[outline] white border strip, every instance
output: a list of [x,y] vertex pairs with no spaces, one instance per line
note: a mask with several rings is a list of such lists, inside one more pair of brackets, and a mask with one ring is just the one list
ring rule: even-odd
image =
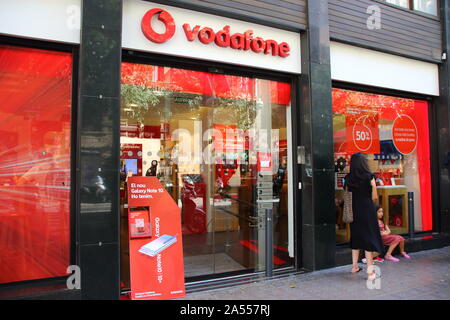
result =
[[436,64],[411,59],[367,49],[356,47],[336,42],[331,42],[331,69],[332,79],[342,81],[398,90],[435,96],[439,96],[439,80],[438,65]]
[[27,38],[48,40],[58,42],[80,44],[81,0],[0,0],[0,34],[16,36]]

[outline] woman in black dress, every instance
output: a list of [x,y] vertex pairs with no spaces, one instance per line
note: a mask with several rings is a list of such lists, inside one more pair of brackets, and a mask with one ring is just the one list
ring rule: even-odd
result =
[[378,199],[374,176],[369,169],[366,157],[360,153],[352,154],[350,166],[350,172],[345,178],[345,184],[352,193],[352,199],[353,221],[350,225],[351,234],[350,241],[350,246],[352,250],[352,262],[353,260],[352,274],[361,271],[358,265],[359,254],[360,250],[364,250],[367,261],[369,280],[374,280],[376,276],[373,270],[373,252],[377,252],[381,254],[384,252],[384,248],[378,224],[374,201]]

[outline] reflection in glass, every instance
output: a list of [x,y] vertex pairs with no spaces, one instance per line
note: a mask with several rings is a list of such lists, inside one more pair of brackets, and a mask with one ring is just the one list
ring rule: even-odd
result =
[[[183,237],[185,276],[189,278],[231,272],[264,270],[265,244],[264,239],[264,220],[265,208],[273,208],[276,221],[274,225],[275,247],[275,268],[293,266],[293,254],[288,252],[288,223],[293,223],[288,218],[288,149],[287,115],[290,109],[290,84],[273,81],[141,64],[122,63],[121,133],[121,157],[127,172],[122,176],[145,175],[153,171],[181,209]],[[126,201],[126,177],[121,185],[122,203]],[[130,159],[137,164],[136,170],[130,170]],[[122,241],[128,241],[124,231]],[[121,263],[126,264],[126,252]],[[126,218],[126,209],[121,213]]]
[[64,276],[69,262],[70,232],[69,220],[70,206],[70,155],[71,81],[72,59],[71,54],[42,50],[5,46],[0,46],[0,222],[0,283]]
[[414,0],[414,10],[420,11],[426,13],[437,16],[438,12],[438,0]]
[[386,2],[392,4],[409,9],[411,9],[409,5],[409,1],[411,0],[386,0]]

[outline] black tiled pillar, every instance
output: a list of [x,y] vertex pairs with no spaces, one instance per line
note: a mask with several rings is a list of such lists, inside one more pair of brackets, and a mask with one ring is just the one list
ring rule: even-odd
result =
[[118,299],[120,294],[119,261],[119,214],[118,208],[119,176],[118,172],[119,164],[120,78],[121,46],[122,0],[84,0],[82,6],[82,22],[79,67],[79,86],[77,136],[78,140],[77,165],[77,262],[81,270],[81,291],[82,299]]
[[441,16],[443,35],[443,48],[447,55],[447,59],[440,65],[440,96],[436,105],[437,111],[438,143],[438,164],[440,196],[439,211],[438,215],[440,222],[440,231],[446,233],[450,233],[450,144],[450,65],[449,61],[450,55],[450,0],[440,0],[441,12]]
[[300,175],[303,186],[301,199],[302,215],[302,257],[303,265],[306,269],[315,270],[333,267],[335,263],[335,222],[333,140],[331,93],[330,51],[328,12],[328,0],[308,0],[307,4],[308,24],[307,32],[302,35],[302,69],[301,92],[301,109],[299,122],[301,127],[300,145],[305,146],[306,154],[306,164],[300,166]]

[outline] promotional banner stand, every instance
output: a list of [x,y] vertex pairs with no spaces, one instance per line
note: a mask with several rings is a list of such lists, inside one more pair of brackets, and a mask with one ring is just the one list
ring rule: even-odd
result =
[[137,177],[128,177],[129,235],[130,260],[131,300],[159,300],[176,298],[185,296],[184,269],[180,210],[178,206],[156,177]]

